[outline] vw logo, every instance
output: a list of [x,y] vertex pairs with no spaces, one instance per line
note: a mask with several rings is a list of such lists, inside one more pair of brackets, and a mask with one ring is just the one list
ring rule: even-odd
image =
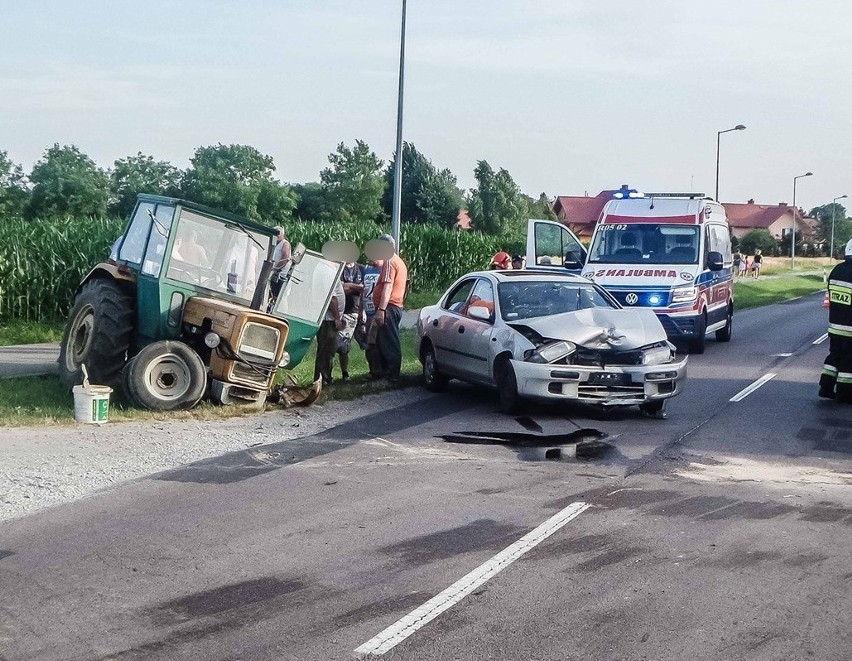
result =
[[625,298],[625,302],[629,305],[635,305],[638,301],[638,295],[635,293],[629,293]]

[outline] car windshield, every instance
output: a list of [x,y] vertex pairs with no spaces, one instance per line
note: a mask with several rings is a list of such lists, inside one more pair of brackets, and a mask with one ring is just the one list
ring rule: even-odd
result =
[[650,223],[638,224],[610,224],[598,225],[589,254],[588,263],[651,264],[694,264],[698,262],[699,227],[694,225]]
[[202,288],[233,295],[246,303],[250,302],[259,277],[263,262],[267,255],[272,237],[245,229],[236,224],[214,219],[183,208],[180,216],[166,274],[168,278]]
[[506,321],[514,321],[536,317],[548,316],[585,309],[601,307],[610,308],[614,307],[593,285],[574,281],[542,281],[531,281],[503,282],[498,285],[498,297],[502,319]]

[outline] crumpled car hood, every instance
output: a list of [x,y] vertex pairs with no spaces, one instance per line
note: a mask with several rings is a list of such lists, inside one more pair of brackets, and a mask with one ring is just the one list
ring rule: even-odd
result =
[[569,341],[588,348],[624,350],[637,348],[667,339],[664,329],[653,311],[648,309],[624,309],[592,308],[552,316],[536,318],[510,323],[509,326],[527,326],[546,338]]

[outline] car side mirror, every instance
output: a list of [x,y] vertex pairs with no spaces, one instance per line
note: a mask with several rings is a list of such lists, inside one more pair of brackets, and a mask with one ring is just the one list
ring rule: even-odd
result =
[[491,321],[491,313],[489,309],[483,306],[479,305],[475,305],[468,308],[468,314],[471,318],[483,321]]
[[583,265],[577,252],[575,251],[570,251],[565,253],[563,263],[564,268],[572,270],[576,270],[581,269]]
[[716,251],[712,251],[708,253],[707,264],[708,268],[712,271],[718,271],[722,269],[724,265],[724,261],[723,256],[720,252]]

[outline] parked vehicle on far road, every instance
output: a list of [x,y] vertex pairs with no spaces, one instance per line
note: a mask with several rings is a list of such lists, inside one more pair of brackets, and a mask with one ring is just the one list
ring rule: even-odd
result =
[[497,388],[502,411],[515,412],[524,398],[593,404],[609,407],[638,405],[644,413],[662,415],[666,400],[680,393],[686,374],[687,357],[678,358],[659,320],[651,309],[622,309],[618,302],[601,287],[584,278],[566,273],[526,271],[492,271],[469,273],[455,282],[434,306],[423,308],[418,319],[419,350],[425,388],[436,392],[445,389],[451,377]]

